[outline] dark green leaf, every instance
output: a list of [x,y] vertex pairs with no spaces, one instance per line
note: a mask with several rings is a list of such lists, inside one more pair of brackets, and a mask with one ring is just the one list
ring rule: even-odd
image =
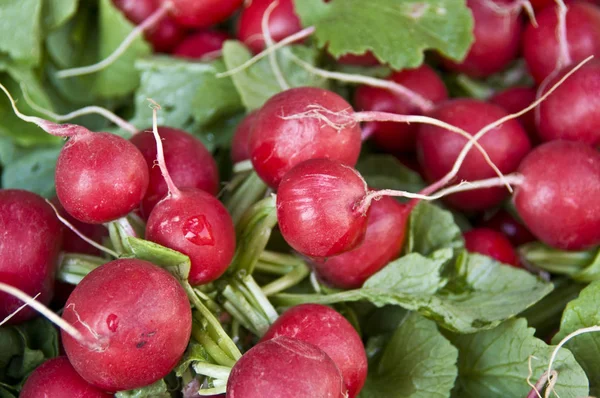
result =
[[533,242],[519,247],[519,252],[526,262],[549,272],[556,274],[568,275],[571,279],[581,282],[591,282],[600,279],[600,248],[583,251],[568,251],[552,248],[540,242]]
[[41,24],[42,0],[5,0],[0,2],[0,33],[0,52],[5,53],[14,60],[22,64],[30,66],[35,66],[39,64],[41,57]]
[[415,172],[402,165],[393,155],[370,155],[360,160],[356,167],[370,187],[374,189],[387,189],[400,190],[412,192],[419,192],[425,185],[420,176]]
[[65,23],[70,18],[74,15],[77,9],[78,0],[45,0],[44,5],[43,12],[45,28],[47,30],[53,30]]
[[126,391],[119,392],[115,394],[115,398],[170,398],[171,396],[167,388],[167,384],[162,379],[150,385],[142,388]]
[[16,160],[6,166],[2,174],[2,186],[5,188],[12,188],[23,189],[34,192],[42,196],[49,198],[53,196],[55,192],[54,181],[54,176],[57,158],[60,152],[61,148],[52,147],[35,149],[26,152]]
[[427,255],[434,251],[444,247],[462,248],[464,244],[461,231],[455,222],[453,215],[449,211],[443,210],[432,204],[425,202],[421,202],[411,213],[408,237],[406,248],[406,252],[415,252]]

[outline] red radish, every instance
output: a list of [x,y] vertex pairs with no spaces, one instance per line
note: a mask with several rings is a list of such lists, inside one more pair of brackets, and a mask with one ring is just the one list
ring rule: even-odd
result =
[[[160,52],[168,52],[184,39],[185,35],[184,30],[177,25],[171,17],[165,16],[153,26],[148,29],[145,33],[146,38],[152,45],[155,51]],[[113,0],[113,5],[123,12],[126,18],[135,24],[140,24],[158,10],[160,5],[158,0]]]
[[351,166],[355,164],[358,158],[361,146],[361,131],[356,123],[339,128],[326,124],[317,118],[297,118],[298,114],[305,112],[311,106],[320,106],[332,112],[346,111],[352,108],[342,97],[328,90],[310,87],[288,89],[270,98],[257,113],[253,130],[249,138],[249,149],[253,166],[260,177],[271,187],[276,188],[284,174],[294,166],[307,159],[330,158]]
[[339,162],[326,159],[312,159],[299,164],[287,173],[282,181],[277,194],[277,215],[280,230],[287,243],[298,252],[310,257],[327,257],[336,255],[355,248],[363,241],[367,225],[367,216],[356,208],[367,192],[367,185],[356,170]]
[[351,324],[340,314],[329,307],[318,304],[303,304],[291,308],[284,312],[269,329],[260,341],[267,341],[282,336],[288,337],[312,344],[325,352],[337,366],[341,373],[345,388],[350,398],[356,397],[362,388],[367,376],[367,358],[361,338]]
[[520,40],[523,25],[519,11],[506,12],[498,9],[509,2],[505,0],[467,0],[467,4],[473,14],[474,22],[474,35],[475,39],[465,59],[459,63],[444,58],[444,65],[451,70],[475,77],[485,77],[502,70],[518,55]]
[[395,199],[388,197],[382,197],[381,199],[372,203],[364,240],[357,248],[342,254],[325,259],[314,261],[314,268],[320,279],[335,287],[346,289],[359,288],[371,276],[397,257],[403,246],[407,222],[411,207],[399,203]]
[[[419,131],[417,142],[419,158],[425,174],[429,181],[436,181],[445,176],[453,167],[459,154],[467,144],[467,139],[437,126],[423,125]],[[521,161],[532,148],[524,130],[516,120],[510,120],[490,131],[478,141],[501,172],[505,174],[515,171]],[[473,135],[487,125],[508,115],[504,110],[495,105],[472,99],[455,99],[441,104],[429,115],[435,118],[463,129]],[[500,187],[458,193],[447,197],[448,203],[461,210],[484,210],[500,203],[507,195],[507,191]],[[466,157],[456,176],[457,180],[475,181],[493,176],[493,172],[485,163],[481,153],[469,152]]]
[[62,356],[48,360],[41,365],[29,376],[20,393],[19,398],[59,397],[80,398],[106,398],[114,396],[100,390],[88,383],[78,374],[70,363],[67,357]]
[[346,65],[361,66],[376,66],[380,64],[379,60],[375,57],[373,53],[369,51],[365,53],[360,55],[351,54],[347,54],[340,57],[337,61],[338,63]]
[[[177,129],[166,127],[157,127],[162,140],[165,161],[174,182],[180,188],[195,188],[216,195],[219,188],[219,178],[217,165],[211,154],[202,143],[202,142],[187,132]],[[149,184],[147,192],[142,202],[142,214],[147,218],[156,204],[168,194],[168,187],[159,167],[154,167],[157,156],[156,142],[152,133],[144,131],[133,136],[130,140],[141,152],[145,160],[149,174]]]
[[503,234],[492,229],[484,228],[475,228],[464,233],[465,248],[470,252],[477,253],[491,257],[502,263],[518,267],[520,266],[519,259],[514,248],[509,241]]
[[519,246],[536,240],[535,238],[527,228],[519,222],[507,212],[502,209],[494,214],[491,218],[481,223],[481,227],[492,229],[502,233],[511,243],[514,246]]
[[546,244],[559,249],[570,250],[580,250],[600,245],[600,175],[600,153],[595,149],[583,143],[563,141],[554,141],[542,145],[533,150],[523,161],[519,167],[519,171],[524,177],[524,183],[515,190],[514,203],[519,214],[533,234]]
[[[389,112],[399,114],[421,114],[430,110],[420,108],[406,97],[385,89],[364,85],[360,85],[355,92],[354,102],[357,109],[363,111],[374,111]],[[378,146],[387,152],[395,153],[402,152],[410,152],[415,150],[417,130],[419,126],[415,124],[401,124],[389,122],[371,122],[365,124],[364,128],[374,140]],[[442,80],[432,68],[424,64],[418,68],[394,73],[387,79],[399,84],[420,95],[425,99],[431,101],[431,106],[435,103],[448,99],[448,93]]]
[[[6,189],[0,191],[0,247],[0,282],[13,286],[32,296],[39,294],[36,300],[47,305],[52,298],[54,279],[62,237],[62,226],[51,207],[47,204],[43,198],[33,193],[21,190]],[[4,319],[24,304],[19,300],[0,291],[0,319]],[[35,315],[35,311],[27,306],[10,319],[9,323],[15,324],[30,319]]]
[[[559,139],[583,142],[595,146],[600,145],[600,97],[598,93],[600,89],[600,61],[593,60],[583,66],[559,87],[555,91],[552,95],[539,105],[539,111],[538,128],[540,137],[545,141],[550,141]],[[551,80],[548,84],[554,84],[569,72],[568,67]]]
[[249,148],[249,139],[254,123],[256,116],[256,111],[247,114],[236,129],[231,145],[231,158],[234,164],[235,163],[250,159]]
[[167,187],[167,194],[153,209],[149,216],[146,227],[146,239],[181,252],[190,257],[191,269],[189,276],[190,283],[194,285],[212,282],[223,274],[232,260],[235,250],[235,231],[232,219],[223,204],[210,194],[196,188],[178,189],[170,175],[165,160],[162,143],[156,124],[156,117],[157,107],[153,114],[156,157],[161,172]]
[[234,398],[254,398],[259,397],[282,398],[338,398],[342,396],[342,379],[340,371],[330,357],[316,346],[299,340],[286,337],[279,337],[258,344],[245,353],[233,367],[227,383],[227,397]]
[[229,35],[225,32],[209,30],[203,30],[192,34],[186,38],[176,47],[172,53],[172,55],[185,58],[194,59],[211,60],[220,57],[222,47],[224,42],[229,39]]
[[[509,113],[516,113],[524,109],[536,100],[536,91],[534,88],[522,87],[512,87],[497,93],[488,100],[490,102],[501,107]],[[535,142],[539,140],[535,120],[535,113],[532,111],[523,115],[518,119],[528,134],[530,139]],[[551,98],[550,96],[546,101]]]
[[119,259],[103,265],[89,273],[77,286],[67,301],[63,314],[63,320],[73,325],[84,338],[78,341],[63,330],[62,339],[69,360],[78,373],[89,383],[100,389],[111,392],[133,389],[149,385],[166,376],[180,360],[187,346],[191,333],[191,310],[186,293],[175,278],[165,270],[145,261],[134,259]]
[[[560,47],[557,32],[558,20],[556,7],[547,7],[536,15],[538,27],[537,28],[530,24],[523,35],[523,53],[530,72],[538,85],[558,67],[560,55]],[[581,2],[575,2],[568,5],[568,10],[566,16],[566,50],[572,62],[578,62],[590,55],[600,56],[600,8],[592,4]]]
[[242,12],[238,23],[237,34],[238,39],[246,44],[254,53],[258,53],[265,48],[265,40],[263,36],[262,25],[263,16],[271,4],[277,1],[278,3],[273,9],[268,22],[268,27],[270,35],[275,42],[279,41],[301,30],[300,20],[295,12],[293,0],[253,0],[247,3]]
[[244,0],[159,0],[164,6],[168,4],[171,8],[171,15],[179,25],[192,28],[202,28],[209,27],[224,21],[232,15],[242,4]]

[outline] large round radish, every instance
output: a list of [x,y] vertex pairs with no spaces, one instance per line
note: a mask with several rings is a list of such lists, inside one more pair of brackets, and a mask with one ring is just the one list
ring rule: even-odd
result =
[[381,269],[398,255],[403,245],[410,208],[389,197],[382,197],[381,199],[372,203],[365,236],[363,242],[356,248],[340,255],[314,261],[314,268],[320,279],[335,287],[346,289],[359,288],[368,278]]
[[166,376],[178,362],[186,349],[191,333],[191,308],[185,292],[176,279],[166,271],[148,262],[135,259],[119,259],[103,265],[89,273],[77,286],[67,301],[63,314],[63,319],[74,326],[84,337],[85,341],[79,341],[63,331],[62,341],[69,360],[78,373],[89,383],[103,390],[112,392],[132,389],[149,385]]
[[164,4],[169,3],[171,6],[171,14],[177,23],[185,27],[196,28],[208,27],[224,21],[232,15],[242,4],[244,0],[157,0]]
[[[177,186],[183,188],[195,188],[216,195],[219,187],[219,177],[216,163],[211,154],[199,140],[191,135],[181,130],[167,127],[158,127],[159,133],[163,140],[164,154],[165,160],[171,176]],[[156,142],[152,133],[144,131],[132,136],[131,141],[141,152],[146,162],[150,180],[147,192],[142,203],[142,213],[147,218],[154,207],[168,192],[167,185],[159,167],[154,167],[157,156]]]
[[514,201],[517,211],[531,232],[543,242],[553,247],[566,250],[579,250],[600,245],[600,171],[600,153],[595,149],[582,143],[563,141],[554,141],[539,146],[525,158],[519,168],[519,172],[524,176],[524,183],[515,190]]
[[459,63],[444,58],[444,64],[449,69],[475,77],[485,77],[502,70],[518,55],[520,40],[523,24],[519,12],[505,12],[495,9],[508,3],[508,1],[500,0],[467,0],[467,4],[473,14],[474,22],[474,35],[475,39],[465,59]]
[[[510,114],[519,112],[526,108],[536,100],[536,91],[534,88],[524,87],[512,87],[497,93],[488,100],[488,101],[501,107]],[[539,141],[535,119],[535,111],[530,111],[523,115],[518,119],[528,134],[530,139],[533,141]]]
[[[538,128],[540,137],[545,141],[550,141],[560,139],[583,142],[595,146],[600,145],[600,61],[593,60],[583,66],[560,86],[543,102],[539,106],[539,113]],[[568,72],[570,68],[566,68],[550,82],[548,88],[554,84]]]
[[479,226],[481,227],[495,230],[503,234],[510,242],[514,246],[518,246],[537,240],[525,226],[514,218],[511,214],[504,210],[499,210],[490,218],[482,222]]
[[221,50],[224,42],[229,39],[229,35],[225,32],[210,30],[203,30],[192,34],[186,38],[176,47],[172,53],[172,55],[179,57],[193,59],[211,60],[217,58],[221,55]]
[[48,360],[41,365],[29,376],[20,393],[19,398],[61,397],[78,398],[104,398],[113,397],[113,395],[102,391],[93,386],[87,382],[78,374],[70,363],[67,357],[62,356]]
[[[425,174],[429,181],[437,181],[447,174],[452,168],[459,154],[469,140],[442,128],[423,124],[420,129],[417,140],[419,159]],[[479,140],[493,162],[503,174],[507,174],[516,170],[524,156],[529,152],[531,146],[526,133],[517,120],[511,120],[490,131]],[[507,115],[503,109],[495,105],[472,99],[456,99],[441,104],[432,112],[430,116],[463,129],[473,135],[487,125]],[[460,210],[485,210],[498,204],[509,194],[503,186],[458,193],[445,198],[449,203]],[[485,162],[484,157],[478,152],[470,150],[456,176],[457,183],[463,180],[474,181],[494,177],[495,173]]]
[[57,196],[67,212],[80,221],[91,224],[105,223],[123,217],[139,206],[146,193],[149,179],[148,168],[142,154],[131,142],[110,133],[94,133],[82,128],[80,132],[71,136],[63,148],[58,159],[55,176]]
[[244,118],[237,127],[231,143],[231,158],[234,164],[235,163],[250,159],[249,148],[249,137],[253,127],[256,115],[256,111],[254,111],[245,116]]
[[[557,31],[558,20],[556,7],[550,6],[535,15],[538,27],[529,24],[523,36],[523,53],[530,72],[535,80],[539,84],[556,69],[560,52]],[[600,8],[594,5],[582,2],[575,2],[568,5],[568,11],[566,15],[566,31],[568,52],[572,62],[576,63],[591,55],[600,56]]]
[[[407,115],[423,114],[426,109],[421,109],[405,97],[385,89],[364,85],[360,85],[355,92],[354,99],[355,108],[361,111],[373,111],[388,112]],[[369,122],[365,124],[365,128],[378,146],[387,152],[393,153],[414,151],[417,133],[419,125],[415,124],[406,124],[387,122]],[[393,73],[388,79],[413,91],[434,104],[448,98],[447,90],[442,80],[432,68],[424,64],[419,68]]]
[[356,209],[367,192],[366,184],[356,170],[339,162],[326,159],[313,159],[301,163],[287,173],[281,183],[277,196],[277,214],[280,231],[288,244],[302,254],[312,257],[327,257],[336,255],[355,248],[363,241],[367,225],[367,216]]
[[[54,280],[59,252],[61,247],[62,231],[62,226],[51,207],[39,196],[28,191],[6,189],[0,191],[0,282],[13,286],[32,296],[39,295],[36,300],[48,305],[52,297]],[[9,295],[0,292],[0,319],[4,319],[24,304],[21,301]],[[36,314],[31,307],[26,307],[15,315],[9,322],[15,324],[31,318]]]
[[351,324],[339,313],[327,306],[316,304],[304,304],[293,307],[282,314],[263,337],[262,342],[282,336],[297,339],[312,344],[325,352],[333,361],[341,372],[345,388],[349,397],[356,397],[364,384],[367,374],[367,358],[361,338]]
[[475,228],[463,234],[466,249],[470,252],[482,254],[493,258],[502,263],[519,267],[519,260],[514,248],[506,237],[501,233],[491,229],[485,228]]
[[355,164],[358,158],[361,146],[361,131],[356,123],[338,126],[329,125],[315,117],[297,117],[315,107],[322,107],[328,112],[348,111],[351,107],[342,97],[328,90],[309,87],[302,87],[287,90],[276,95],[267,101],[257,114],[249,141],[249,147],[252,163],[259,176],[271,187],[276,188],[284,174],[294,166],[308,159],[323,158],[330,158],[351,166]]
[[316,346],[299,340],[286,337],[279,337],[258,344],[245,353],[234,366],[229,377],[227,385],[227,397],[234,398],[255,398],[259,397],[280,398],[340,398],[342,394],[342,378],[339,370],[332,359],[324,352]]

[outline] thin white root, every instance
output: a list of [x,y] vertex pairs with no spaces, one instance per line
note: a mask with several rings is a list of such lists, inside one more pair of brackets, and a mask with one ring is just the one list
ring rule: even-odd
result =
[[560,70],[569,65],[573,62],[569,52],[567,35],[566,20],[568,9],[563,0],[555,0],[557,7],[557,18],[558,22],[556,32],[556,36],[559,46],[559,56],[557,60],[557,64],[554,70]]
[[153,111],[153,132],[156,142],[157,154],[157,158],[156,160],[159,167],[162,175],[165,180],[169,191],[168,195],[172,197],[177,197],[181,194],[179,190],[174,183],[168,171],[164,155],[164,151],[161,138],[158,131],[157,113],[161,108],[159,104],[152,99],[148,98],[148,100]]
[[290,44],[308,37],[314,33],[315,28],[311,26],[300,31],[294,34],[289,36],[282,40],[276,43],[272,46],[267,48],[249,60],[238,66],[225,72],[216,74],[216,77],[221,78],[231,76],[240,72],[248,68],[266,56]]
[[498,14],[504,15],[508,15],[520,12],[523,8],[528,15],[528,16],[533,26],[537,28],[538,24],[536,19],[534,10],[529,0],[517,0],[513,3],[509,5],[500,5],[492,0],[484,0],[484,5]]
[[4,85],[0,84],[0,89],[5,93],[9,100],[11,104],[13,111],[17,117],[26,122],[35,124],[41,128],[45,130],[46,121],[40,118],[26,115],[20,112],[16,105],[16,102],[8,90]]
[[152,27],[164,17],[167,15],[171,8],[170,3],[163,3],[165,4],[155,11],[139,25],[134,28],[114,51],[107,57],[98,63],[82,67],[63,70],[56,73],[57,78],[65,78],[91,74],[99,71],[113,64],[132,44],[140,36],[147,30]]
[[79,237],[87,243],[99,250],[106,253],[115,258],[119,258],[118,253],[94,241],[86,236],[61,215],[52,202],[46,199],[46,201],[51,207],[55,213],[56,217],[66,226],[72,231]]
[[[279,5],[279,1],[275,0],[266,9],[261,22],[261,28],[265,43],[265,47],[268,48],[274,45],[274,42],[271,36],[269,26],[269,20],[274,9]],[[282,90],[286,90],[290,88],[290,87],[285,78],[278,63],[277,56],[275,52],[269,53],[269,61],[273,72],[275,76],[277,81]]]
[[[0,323],[0,327],[6,323],[17,314],[29,305],[27,304],[29,303],[25,303],[10,314],[3,320]],[[36,300],[40,295],[41,293],[42,292],[38,293],[34,296],[33,295],[32,300]]]
[[34,102],[23,85],[21,86],[24,98],[28,105],[36,111],[46,116],[59,122],[65,122],[81,116],[92,114],[97,114],[104,117],[122,129],[134,135],[138,132],[138,129],[130,123],[121,118],[109,110],[105,108],[97,106],[88,106],[63,115],[58,114],[42,107]]

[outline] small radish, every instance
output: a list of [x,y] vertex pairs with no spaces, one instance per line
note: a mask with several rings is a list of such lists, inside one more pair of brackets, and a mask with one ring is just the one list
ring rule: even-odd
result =
[[259,397],[282,398],[342,398],[342,378],[339,370],[332,359],[323,351],[310,343],[287,337],[279,337],[258,344],[245,353],[233,367],[227,383],[227,397],[236,398],[255,398]]
[[190,257],[191,267],[189,278],[190,283],[194,285],[212,282],[223,274],[232,260],[235,250],[235,231],[232,219],[223,204],[212,195],[196,188],[178,189],[170,175],[165,160],[161,139],[156,124],[157,114],[157,108],[154,108],[153,115],[155,144],[158,164],[167,187],[167,195],[155,205],[149,216],[146,227],[146,239],[181,252]]
[[[52,298],[55,273],[62,239],[62,226],[51,207],[47,204],[43,198],[33,193],[21,190],[5,189],[0,191],[0,282],[14,286],[32,296],[39,295],[36,300],[47,305]],[[24,304],[17,299],[4,293],[0,292],[0,320],[4,319]],[[26,307],[11,318],[9,322],[13,324],[20,323],[33,317],[35,313],[32,309]]]
[[[536,91],[534,88],[522,87],[512,87],[497,93],[488,100],[490,102],[501,107],[509,113],[516,113],[524,109],[536,100]],[[539,141],[535,119],[535,112],[528,112],[518,119],[528,134],[530,139],[534,142]],[[550,97],[545,101],[549,101]]]
[[520,266],[519,259],[514,248],[509,241],[503,234],[492,229],[484,228],[475,228],[464,233],[463,235],[466,249],[470,252],[477,253],[491,257],[502,263],[518,267]]
[[20,393],[19,398],[59,397],[80,398],[104,398],[113,397],[113,395],[102,391],[93,386],[87,382],[78,374],[70,363],[67,357],[63,356],[47,360],[41,365],[29,376]]
[[[430,102],[427,107],[419,106],[405,96],[390,91],[385,89],[366,85],[359,86],[354,95],[354,102],[357,109],[361,111],[376,111],[415,115],[425,113],[431,110],[434,104],[448,98],[447,90],[442,80],[432,68],[425,64],[418,68],[394,73],[387,79],[399,84],[420,95],[426,100]],[[389,122],[371,122],[365,124],[364,128],[373,139],[378,146],[387,152],[395,153],[402,152],[411,152],[415,150],[416,137],[419,125],[413,124],[401,124]]]
[[[165,161],[172,179],[176,186],[183,188],[195,188],[216,195],[219,188],[219,178],[217,165],[211,154],[202,143],[202,142],[187,132],[177,129],[166,127],[157,127],[162,140]],[[130,140],[141,152],[145,160],[149,174],[149,184],[147,192],[142,202],[142,214],[147,218],[154,207],[168,192],[168,186],[162,175],[160,168],[154,167],[157,156],[156,140],[151,132],[144,131],[133,136]]]
[[232,15],[242,4],[244,0],[157,0],[165,7],[171,7],[171,15],[179,25],[191,28],[202,28],[209,27],[224,21]]
[[325,352],[333,361],[341,372],[347,396],[351,398],[356,397],[362,388],[367,376],[367,359],[364,346],[360,337],[352,325],[340,314],[329,307],[318,304],[304,304],[290,308],[279,317],[263,337],[261,341],[266,341],[283,336],[299,340],[312,344]]
[[467,4],[473,14],[474,22],[474,41],[465,59],[460,63],[444,58],[444,64],[448,69],[475,77],[485,77],[502,70],[518,55],[521,33],[523,29],[523,24],[518,10],[505,11],[500,9],[508,1],[500,0],[467,0]]
[[220,57],[222,48],[224,42],[229,39],[229,35],[224,32],[212,30],[202,30],[190,35],[178,44],[172,52],[173,56],[191,59],[199,59],[205,61],[209,61]]
[[499,210],[490,218],[481,223],[480,227],[492,229],[502,233],[511,243],[514,246],[519,246],[536,240],[535,238],[527,228],[507,212],[503,210]]
[[320,279],[335,287],[346,289],[359,288],[371,276],[382,268],[399,255],[403,245],[410,208],[409,206],[402,204],[389,197],[384,197],[372,203],[370,213],[368,217],[365,237],[362,243],[354,249],[342,254],[324,259],[314,261],[313,266]]
[[186,293],[175,278],[165,270],[145,261],[134,259],[119,259],[103,265],[89,273],[77,286],[67,301],[62,318],[74,327],[81,337],[77,339],[63,329],[62,341],[69,360],[77,372],[90,384],[105,391],[114,392],[147,386],[166,376],[175,366],[183,355],[191,335],[191,309]]
[[354,54],[347,54],[340,57],[337,62],[344,65],[361,66],[376,66],[380,65],[379,60],[375,57],[373,53],[368,50],[366,53],[358,55]]
[[[357,124],[339,127],[326,124],[317,118],[298,117],[299,113],[305,112],[309,106],[320,106],[331,112],[346,111],[352,107],[339,95],[324,89],[308,87],[300,87],[287,90],[277,94],[267,101],[257,113],[253,130],[249,138],[249,147],[252,163],[258,175],[271,187],[276,188],[284,174],[295,165],[307,159],[330,158],[351,166],[355,164],[358,158],[361,146],[361,132]],[[293,116],[287,119],[287,115]]]
[[249,139],[254,123],[256,116],[256,111],[254,111],[245,116],[244,118],[238,126],[234,134],[231,144],[231,158],[234,164],[235,163],[250,159],[249,148]]

